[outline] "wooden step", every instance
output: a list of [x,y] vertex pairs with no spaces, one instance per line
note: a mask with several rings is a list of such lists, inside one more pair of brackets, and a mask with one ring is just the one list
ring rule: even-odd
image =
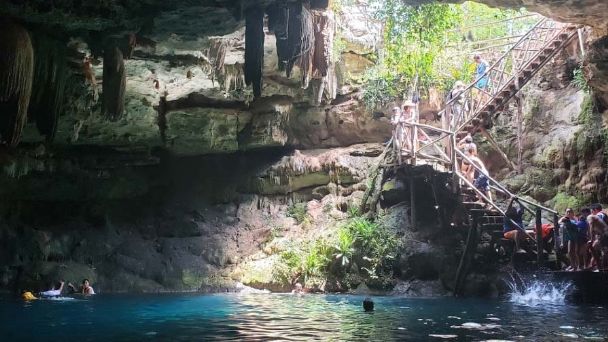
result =
[[481,229],[486,232],[488,232],[501,231],[503,227],[502,223],[498,224],[499,223],[487,223],[481,225]]

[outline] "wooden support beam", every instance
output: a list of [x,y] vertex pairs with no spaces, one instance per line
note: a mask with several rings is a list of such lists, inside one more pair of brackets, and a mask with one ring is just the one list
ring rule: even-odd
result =
[[410,220],[411,228],[415,230],[417,217],[416,216],[416,211],[415,190],[415,185],[414,178],[411,174],[409,178],[410,198],[410,216],[411,222]]
[[543,265],[543,248],[542,231],[542,227],[541,208],[537,207],[535,216],[536,220],[536,232],[537,254],[537,267],[540,269]]
[[518,154],[517,155],[517,170],[518,175],[523,173],[523,136],[522,138],[523,132],[523,102],[521,96],[516,96],[516,103],[517,107],[516,118],[517,129],[516,133]]
[[554,248],[556,256],[556,264],[558,269],[562,268],[561,267],[561,265],[562,255],[560,245],[560,239],[559,220],[559,216],[555,213],[553,214],[554,236],[553,235],[554,243]]
[[472,255],[476,248],[478,236],[477,232],[478,220],[476,215],[471,215],[470,220],[471,224],[470,225],[464,250],[460,260],[456,275],[454,287],[454,296],[460,296],[462,293],[462,287],[468,271],[471,260]]

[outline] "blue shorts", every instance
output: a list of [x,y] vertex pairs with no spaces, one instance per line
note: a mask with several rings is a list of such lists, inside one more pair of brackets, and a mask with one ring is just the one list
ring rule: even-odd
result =
[[488,78],[486,77],[485,77],[481,79],[475,84],[475,87],[479,89],[483,89],[487,87],[488,82]]

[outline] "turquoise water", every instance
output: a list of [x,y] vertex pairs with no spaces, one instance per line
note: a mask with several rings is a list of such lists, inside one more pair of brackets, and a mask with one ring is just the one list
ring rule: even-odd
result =
[[0,340],[5,341],[21,340],[68,341],[78,340],[87,341],[165,340],[193,341],[230,340],[258,341],[262,340],[387,341],[457,340],[461,341],[506,340],[541,340],[554,341],[581,338],[603,340],[608,339],[608,310],[598,306],[576,306],[560,303],[527,302],[520,304],[509,301],[446,298],[436,299],[413,299],[394,297],[374,297],[376,312],[362,313],[361,303],[363,296],[335,295],[225,294],[219,295],[173,294],[168,295],[100,295],[85,299],[63,300],[41,300],[28,303],[8,297],[0,297]]

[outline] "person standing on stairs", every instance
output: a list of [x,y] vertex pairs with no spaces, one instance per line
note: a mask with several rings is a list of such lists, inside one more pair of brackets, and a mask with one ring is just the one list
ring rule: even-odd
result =
[[[469,133],[458,143],[457,147],[462,150],[466,157],[470,159],[477,156],[477,148],[470,133]],[[474,182],[474,169],[467,160],[463,159],[461,166],[461,172],[470,182]]]
[[489,63],[479,55],[477,53],[474,57],[474,62],[476,63],[475,78],[476,82],[475,87],[478,89],[483,90],[487,87],[488,83],[488,76],[484,75],[488,69]]
[[[488,204],[492,202],[492,198],[490,190],[489,177],[489,173],[485,167],[484,163],[476,156],[473,156],[469,158],[474,165],[470,165],[473,175],[473,184],[480,192],[484,194],[489,202]],[[485,199],[479,198],[479,202],[484,202]]]
[[449,110],[445,112],[448,114],[442,117],[442,128],[446,130],[453,130],[455,126],[457,121],[458,123],[464,109],[466,111],[465,105],[466,105],[464,96],[460,96],[466,88],[466,85],[460,80],[455,82],[452,89],[449,93],[446,99],[446,103],[452,101],[448,108]]
[[400,165],[402,161],[401,158],[401,154],[406,143],[405,127],[405,119],[402,111],[399,106],[395,106],[392,110],[392,114],[391,123],[393,126],[393,144],[398,161]]
[[476,54],[473,59],[476,64],[476,68],[474,77],[475,79],[475,87],[479,95],[475,96],[477,103],[476,107],[482,103],[486,98],[486,89],[488,85],[489,78],[488,75],[484,75],[489,67],[489,63],[478,54]]
[[[403,116],[406,122],[411,122],[415,119],[415,115],[416,105],[412,100],[406,100],[403,105]],[[411,142],[412,136],[412,126],[405,125],[405,139],[406,143],[404,147],[409,150],[412,146]],[[420,139],[420,129],[418,138]]]

